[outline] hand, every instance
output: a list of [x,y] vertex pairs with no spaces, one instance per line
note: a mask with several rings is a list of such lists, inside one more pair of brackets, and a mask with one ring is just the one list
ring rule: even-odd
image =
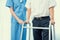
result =
[[28,24],[29,22],[29,20],[26,20],[24,23]]
[[53,19],[50,20],[50,21],[53,26],[55,24],[55,20]]
[[20,24],[24,24],[24,21],[22,20],[18,20],[19,25]]

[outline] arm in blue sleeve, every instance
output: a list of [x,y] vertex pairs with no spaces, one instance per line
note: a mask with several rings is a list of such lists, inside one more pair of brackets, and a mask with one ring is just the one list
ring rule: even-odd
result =
[[13,0],[7,0],[6,5],[6,6],[10,8],[11,6],[13,9]]

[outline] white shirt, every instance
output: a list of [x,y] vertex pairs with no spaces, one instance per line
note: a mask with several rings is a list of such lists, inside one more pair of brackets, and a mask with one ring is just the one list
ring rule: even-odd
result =
[[40,17],[49,16],[50,15],[49,12],[49,8],[51,7],[55,7],[56,3],[55,0],[27,0],[26,5],[25,4],[26,8],[31,8],[31,16],[36,17]]

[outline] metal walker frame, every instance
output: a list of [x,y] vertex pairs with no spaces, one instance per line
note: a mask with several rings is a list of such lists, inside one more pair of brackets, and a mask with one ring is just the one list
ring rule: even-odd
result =
[[31,34],[31,29],[48,29],[49,31],[49,40],[51,40],[51,30],[52,32],[52,40],[56,40],[55,37],[55,25],[52,25],[50,22],[49,27],[32,27],[32,24],[26,24],[30,26],[24,27],[24,23],[22,26],[22,30],[20,36],[20,40],[22,40],[23,30],[24,28],[29,29],[29,40],[31,40],[30,36],[31,38],[30,32]]

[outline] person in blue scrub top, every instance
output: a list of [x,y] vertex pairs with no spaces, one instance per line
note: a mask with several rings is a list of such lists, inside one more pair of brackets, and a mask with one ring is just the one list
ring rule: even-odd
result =
[[[21,32],[22,24],[24,24],[25,19],[26,21],[25,15],[26,17],[26,10],[25,6],[26,0],[7,0],[6,5],[8,7],[9,7],[11,15],[12,13],[11,22],[11,40],[20,40],[20,36]],[[26,40],[26,29],[24,29],[23,32],[22,40]]]

